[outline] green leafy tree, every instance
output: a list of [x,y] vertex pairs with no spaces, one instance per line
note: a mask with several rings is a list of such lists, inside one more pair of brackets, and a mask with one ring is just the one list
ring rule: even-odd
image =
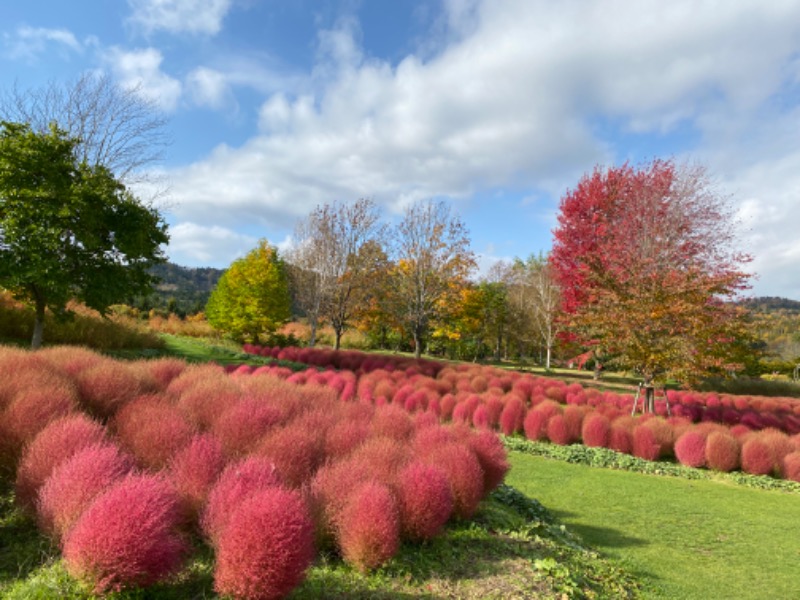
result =
[[56,315],[65,315],[68,300],[76,299],[104,314],[108,306],[129,296],[148,291],[154,280],[147,270],[164,259],[161,246],[168,242],[167,227],[156,209],[144,205],[127,190],[106,167],[78,162],[76,151],[78,141],[53,125],[47,132],[35,132],[26,124],[2,122],[0,126],[0,284],[20,300],[34,304],[35,318],[32,348],[38,348],[42,344],[45,313],[48,308]]
[[291,302],[286,267],[277,250],[265,240],[261,240],[258,246],[244,257],[233,262],[219,280],[206,306],[206,315],[209,322],[214,328],[227,333],[239,341],[249,340],[257,344],[261,335],[271,333],[291,317]]

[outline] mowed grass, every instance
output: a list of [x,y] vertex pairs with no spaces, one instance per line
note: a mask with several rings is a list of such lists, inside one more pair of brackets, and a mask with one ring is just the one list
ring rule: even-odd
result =
[[619,563],[642,581],[646,598],[691,599],[733,598],[778,599],[800,598],[800,495],[785,492],[760,490],[715,481],[689,480],[578,465],[511,451],[512,468],[506,481],[528,496],[536,498],[588,544]]

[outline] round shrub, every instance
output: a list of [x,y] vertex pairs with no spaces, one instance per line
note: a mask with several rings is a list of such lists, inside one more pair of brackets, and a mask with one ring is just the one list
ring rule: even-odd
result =
[[783,473],[785,478],[793,481],[800,482],[800,451],[793,451],[785,456],[783,459]]
[[308,509],[300,493],[276,487],[255,493],[233,510],[229,523],[219,540],[214,576],[215,588],[220,594],[243,600],[270,600],[283,598],[302,581],[315,555],[313,526]]
[[462,444],[456,443],[449,443],[444,445],[433,448],[431,452],[424,457],[425,462],[442,468],[448,476],[454,501],[454,516],[463,519],[468,519],[473,516],[482,498],[484,483],[484,475],[479,462],[472,450]]
[[484,474],[483,491],[485,496],[498,487],[503,481],[510,467],[507,458],[507,453],[498,436],[489,431],[483,431],[476,433],[472,433],[466,440],[479,462]]
[[573,405],[567,405],[563,411],[563,415],[567,431],[569,441],[566,443],[572,443],[576,442],[580,439],[583,421],[586,413],[584,407]]
[[548,439],[552,442],[559,445],[567,445],[571,442],[569,429],[565,418],[563,414],[556,414],[549,419],[546,425],[546,434]]
[[115,445],[102,441],[79,451],[56,467],[40,490],[37,506],[37,519],[40,529],[50,536],[61,541],[83,512],[97,496],[133,470],[134,464],[133,458],[125,454]]
[[189,442],[195,433],[195,429],[179,409],[157,396],[142,396],[122,407],[114,419],[115,429],[122,445],[133,454],[140,466],[146,469],[159,470],[165,467],[173,456]]
[[231,515],[242,502],[258,492],[274,487],[280,486],[281,482],[272,463],[267,459],[260,457],[250,457],[228,465],[223,471],[209,493],[208,500],[200,521],[201,530],[210,541],[215,548],[229,521]]
[[400,542],[400,524],[396,501],[389,488],[385,485],[371,481],[363,484],[352,492],[336,523],[336,537],[339,548],[344,560],[355,567],[360,571],[365,572],[383,565],[396,553]]
[[125,364],[108,359],[106,359],[98,364],[78,373],[76,379],[81,399],[91,413],[105,419],[113,416],[123,404],[142,393],[141,382],[132,369]]
[[354,460],[352,456],[340,461],[327,464],[317,471],[309,487],[309,498],[318,544],[322,546],[327,546],[333,538],[335,525],[348,500],[349,494],[363,483],[369,479],[369,473],[363,460]]
[[225,454],[230,458],[243,456],[255,448],[261,438],[274,428],[281,422],[283,415],[279,409],[257,398],[246,397],[233,404],[225,410],[213,425],[212,430],[222,444]]
[[83,513],[65,539],[63,555],[68,571],[74,576],[90,583],[98,593],[149,585],[176,572],[180,567],[187,548],[178,531],[181,520],[178,497],[171,485],[163,478],[151,475],[131,475],[119,481],[98,497]]
[[765,475],[771,473],[775,466],[775,461],[774,456],[770,448],[758,435],[754,435],[746,440],[742,445],[741,454],[741,464],[742,470],[748,473],[756,475]]
[[395,485],[402,532],[405,537],[412,540],[428,540],[439,534],[453,512],[453,499],[448,478],[445,472],[438,467],[420,462],[412,462],[403,469],[398,476]]
[[204,507],[211,489],[227,463],[220,443],[212,434],[199,434],[194,436],[184,448],[174,455],[169,466],[169,476],[182,500],[183,509],[190,518],[196,517]]
[[525,407],[524,403],[518,396],[514,395],[509,398],[506,403],[500,416],[499,423],[501,431],[506,435],[511,435],[522,430],[525,414]]
[[272,463],[281,481],[288,486],[298,488],[310,480],[324,459],[324,433],[318,428],[306,426],[303,422],[296,420],[281,428],[272,431],[263,438],[255,449],[255,453]]
[[537,408],[533,408],[527,412],[524,422],[524,430],[526,438],[533,441],[546,439],[546,427],[549,417],[546,411],[542,411]]
[[642,423],[634,428],[633,433],[633,452],[634,456],[647,460],[654,461],[659,458],[661,447],[652,428],[648,427],[646,423]]
[[608,418],[603,414],[596,412],[592,412],[584,419],[581,429],[581,435],[583,443],[587,446],[604,448],[608,447],[610,438],[611,424]]
[[26,448],[23,453],[16,476],[15,487],[15,497],[18,504],[29,513],[33,513],[39,489],[57,466],[80,450],[106,439],[106,429],[101,425],[82,414],[78,414],[53,421],[40,432]]
[[704,466],[706,461],[706,437],[700,432],[692,430],[688,430],[677,440],[674,446],[675,454],[680,463],[687,466],[698,468]]
[[609,442],[608,447],[611,449],[621,453],[631,454],[633,450],[633,437],[631,429],[627,426],[623,424],[617,424],[616,422],[612,422],[609,437]]
[[66,416],[78,409],[78,404],[75,391],[68,386],[60,386],[56,387],[44,386],[19,391],[14,397],[2,415],[8,434],[13,436],[13,444],[20,448],[31,441],[46,425],[55,420]]
[[740,461],[740,444],[738,440],[727,432],[711,432],[706,441],[705,457],[707,466],[712,469],[723,472],[729,472],[739,467]]
[[406,445],[391,438],[383,437],[373,437],[365,442],[353,452],[352,457],[366,470],[370,477],[384,483],[390,483],[397,474],[407,463],[410,457],[410,452]]

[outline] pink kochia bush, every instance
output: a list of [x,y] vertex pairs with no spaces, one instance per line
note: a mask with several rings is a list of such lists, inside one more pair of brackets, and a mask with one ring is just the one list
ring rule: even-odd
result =
[[149,585],[174,573],[179,569],[187,550],[187,546],[179,531],[181,520],[178,496],[169,482],[162,477],[151,475],[131,475],[119,481],[96,499],[82,514],[66,538],[64,545],[64,559],[68,570],[72,575],[90,582],[98,593]]
[[56,467],[41,489],[37,506],[37,520],[41,529],[50,536],[60,541],[68,532],[94,498],[133,470],[134,464],[133,458],[122,452],[116,445],[106,442],[102,442],[83,449]]
[[447,474],[439,467],[415,461],[406,466],[398,475],[395,486],[397,495],[400,520],[403,533],[407,538],[414,540],[428,540],[439,534],[453,512],[453,498]]
[[226,464],[221,444],[212,434],[198,434],[180,451],[172,459],[169,466],[169,476],[181,498],[184,510],[189,517],[195,517],[200,514],[205,505],[210,491]]
[[243,600],[271,600],[285,597],[302,580],[315,555],[314,540],[314,529],[307,506],[300,493],[277,487],[271,487],[255,493],[232,510],[229,523],[219,539],[214,576],[215,588],[219,593]]
[[345,560],[361,571],[367,571],[383,564],[395,554],[399,546],[400,536],[400,522],[395,498],[387,486],[376,482],[366,482],[352,492],[347,503],[338,519],[336,533],[339,548]]
[[250,457],[231,464],[226,467],[210,492],[207,503],[200,524],[203,532],[215,547],[217,545],[232,515],[240,504],[252,495],[270,488],[280,486],[281,482],[272,463],[266,459],[259,457]]
[[675,454],[680,463],[684,465],[697,468],[705,465],[706,461],[706,437],[700,431],[688,430],[679,437],[675,444]]
[[106,430],[101,425],[81,413],[52,422],[42,430],[24,451],[16,476],[15,495],[17,503],[24,509],[31,513],[35,512],[35,506],[39,490],[56,467],[82,449],[106,439]]

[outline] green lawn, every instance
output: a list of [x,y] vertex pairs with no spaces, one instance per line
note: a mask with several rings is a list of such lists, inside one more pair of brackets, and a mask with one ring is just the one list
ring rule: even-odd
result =
[[675,599],[746,598],[800,598],[800,496],[792,493],[753,489],[717,481],[689,480],[577,465],[512,451],[510,456],[513,467],[506,481],[528,496],[536,498],[592,546],[607,556],[616,559],[644,583],[646,597]]

